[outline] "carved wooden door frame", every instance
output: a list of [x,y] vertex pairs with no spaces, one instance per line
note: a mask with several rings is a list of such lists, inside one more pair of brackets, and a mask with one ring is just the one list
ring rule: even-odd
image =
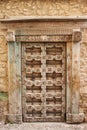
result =
[[66,42],[66,83],[66,122],[69,123],[78,123],[83,122],[84,118],[84,114],[79,112],[79,98],[80,80],[80,44],[82,37],[82,33],[81,35],[80,29],[68,30],[61,29],[53,30],[43,30],[43,34],[41,31],[37,30],[35,34],[33,34],[34,30],[33,31],[33,32],[28,29],[21,29],[19,30],[8,30],[7,36],[8,46],[8,63],[9,81],[9,107],[8,120],[12,122],[22,122],[22,109],[21,88],[21,46],[22,42]]

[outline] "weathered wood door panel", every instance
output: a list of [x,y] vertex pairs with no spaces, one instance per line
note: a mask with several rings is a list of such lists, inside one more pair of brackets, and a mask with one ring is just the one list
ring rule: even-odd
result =
[[23,90],[22,88],[23,104],[23,120],[26,121],[64,121],[65,111],[65,43],[22,43],[22,82]]

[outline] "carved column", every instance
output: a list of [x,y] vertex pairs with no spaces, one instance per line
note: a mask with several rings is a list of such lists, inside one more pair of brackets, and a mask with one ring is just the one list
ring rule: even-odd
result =
[[15,33],[11,31],[10,30],[7,34],[8,50],[8,67],[9,83],[9,90],[8,88],[9,92],[9,111],[7,117],[8,121],[13,123],[16,122],[18,123],[22,121],[22,113],[21,98],[21,43],[17,42],[16,44],[15,39]]
[[[67,122],[70,123],[79,123],[84,121],[84,114],[79,112],[79,102],[80,98],[79,94],[80,88],[80,42],[82,38],[82,34],[81,34],[80,30],[73,30],[72,40],[71,47],[71,52],[69,52],[70,54],[70,58],[72,58],[72,60],[70,62],[71,73],[70,75],[71,79],[69,80],[72,80],[68,82],[70,82],[69,90],[67,94],[68,94],[67,97],[67,102],[68,100],[67,104],[69,105],[67,108]],[[70,100],[68,99],[69,97],[70,99]]]

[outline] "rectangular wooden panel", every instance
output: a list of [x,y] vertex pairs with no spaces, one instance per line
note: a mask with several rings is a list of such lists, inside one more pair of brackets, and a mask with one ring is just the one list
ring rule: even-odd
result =
[[31,121],[64,121],[65,111],[65,43],[23,43],[22,46],[22,82],[23,90],[22,88],[23,104],[23,117],[24,121],[28,122]]
[[9,83],[9,90],[8,88],[9,92],[8,90],[9,94],[9,113],[7,119],[8,117],[8,121],[13,122],[11,121],[16,122],[18,122],[16,121],[21,122],[22,120],[22,114],[21,99],[21,43],[17,42],[19,43],[14,42],[16,43],[9,43],[8,46],[8,67]]

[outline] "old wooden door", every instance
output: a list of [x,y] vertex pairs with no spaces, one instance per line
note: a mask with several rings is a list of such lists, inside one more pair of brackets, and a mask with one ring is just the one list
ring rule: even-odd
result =
[[64,121],[65,115],[65,43],[22,43],[22,82],[23,90],[22,88],[23,110],[23,120],[26,121],[30,122],[31,121]]

